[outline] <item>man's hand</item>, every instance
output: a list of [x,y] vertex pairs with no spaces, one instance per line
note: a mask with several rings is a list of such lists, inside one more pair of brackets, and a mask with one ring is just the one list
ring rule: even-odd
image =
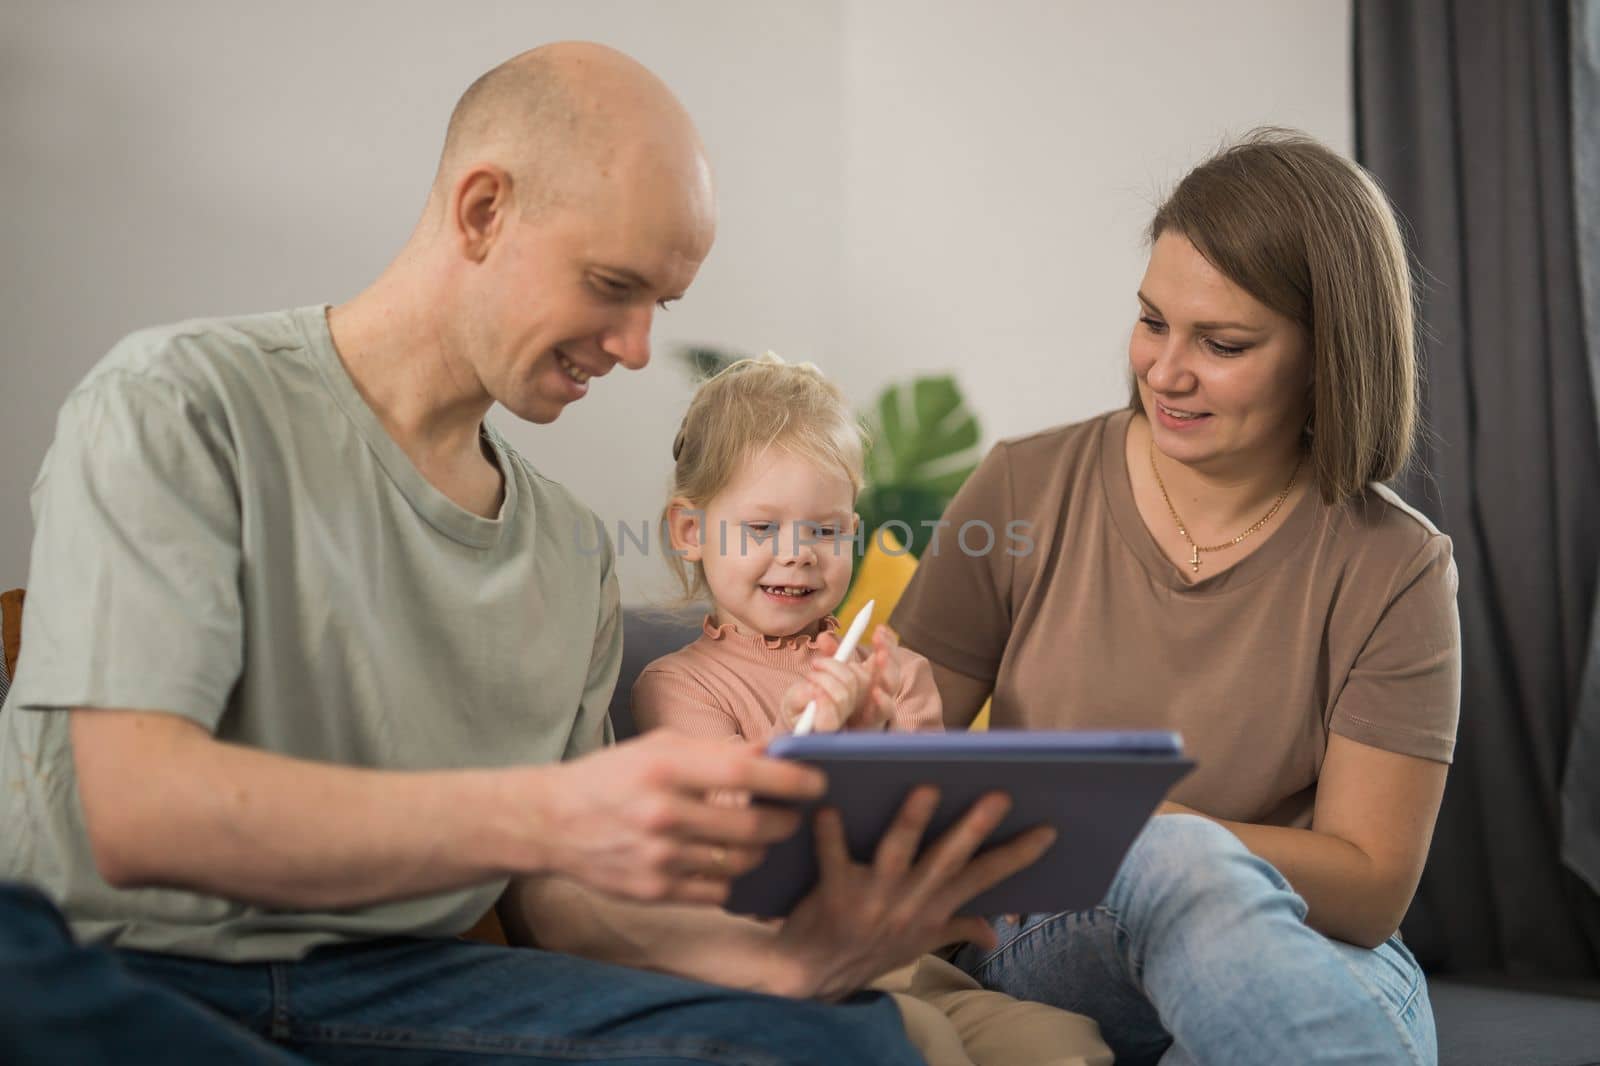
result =
[[796,907],[777,936],[777,949],[797,966],[793,994],[830,999],[853,993],[881,974],[942,945],[965,941],[992,948],[996,935],[983,917],[954,917],[970,899],[1036,861],[1055,842],[1055,830],[1040,826],[1001,846],[976,854],[1011,806],[1004,794],[986,795],[918,859],[918,846],[939,802],[936,789],[921,788],[912,793],[878,846],[871,865],[855,864],[847,850],[840,816],[830,808],[817,812],[815,827],[820,874],[818,886]]
[[604,895],[562,877],[527,877],[514,881],[500,909],[512,941],[623,965],[658,970],[726,986],[801,998],[836,998],[853,993],[885,972],[943,944],[964,940],[993,946],[994,935],[986,920],[952,916],[979,893],[1032,863],[1052,844],[1054,831],[1041,827],[973,858],[1010,806],[1005,795],[988,795],[917,859],[918,845],[937,806],[937,792],[926,788],[914,792],[879,845],[871,865],[858,865],[849,858],[837,813],[818,813],[819,884],[781,924],[734,916],[712,907],[643,905]]
[[[814,769],[765,757],[757,747],[682,736],[664,729],[559,766],[541,768],[527,780],[545,794],[539,807],[545,817],[527,848],[531,872],[560,874],[609,895],[649,902],[721,903],[728,895],[731,880],[757,866],[767,846],[790,836],[798,827],[800,814],[761,802],[798,803],[819,798],[826,787],[823,775]],[[712,801],[712,792],[749,794],[753,802],[745,807]],[[514,816],[519,806],[514,800],[501,809]]]

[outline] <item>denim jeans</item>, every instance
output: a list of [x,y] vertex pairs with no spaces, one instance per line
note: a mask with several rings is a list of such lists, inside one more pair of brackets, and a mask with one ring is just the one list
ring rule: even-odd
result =
[[[222,963],[154,953],[81,948],[72,945],[50,904],[33,892],[31,913],[0,899],[0,980],[11,986],[12,928],[54,926],[54,935],[38,937],[42,960],[22,975],[20,1000],[0,1007],[7,1042],[20,1032],[27,1062],[320,1063],[465,1063],[758,1064],[920,1064],[890,997],[867,992],[839,1005],[766,996],[547,952],[453,940],[392,939],[316,950],[298,962]],[[45,1028],[30,1025],[28,1010],[50,1011],[61,1023]],[[161,1053],[142,1056],[130,1052],[131,1037]],[[164,1008],[144,1018],[136,1008],[154,1003]],[[101,1010],[106,1001],[125,1002],[126,1010]]]
[[1372,951],[1329,939],[1304,924],[1307,906],[1272,865],[1250,853],[1231,832],[1201,817],[1174,815],[1154,818],[1132,846],[1102,905],[1089,911],[1030,915],[1017,922],[998,922],[1001,945],[988,953],[967,945],[953,960],[989,988],[1085,1014],[1097,1021],[1119,1064],[1224,1064],[1397,1063],[1432,1066],[1437,1060],[1433,1017],[1423,974],[1397,936]]
[[196,1063],[226,1063],[241,1066],[291,1066],[305,1061],[260,1039],[165,987],[131,977],[110,949],[75,946],[63,917],[39,891],[23,885],[0,881],[0,1061],[23,1064],[138,1063],[142,1066],[189,1066]]

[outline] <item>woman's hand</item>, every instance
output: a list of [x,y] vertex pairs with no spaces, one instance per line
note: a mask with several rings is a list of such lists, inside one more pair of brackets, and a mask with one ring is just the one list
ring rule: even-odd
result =
[[830,808],[817,812],[815,825],[820,882],[794,910],[776,936],[776,950],[793,965],[792,995],[833,999],[855,992],[883,973],[943,945],[963,941],[993,948],[996,937],[988,921],[979,917],[955,917],[958,911],[975,896],[1036,861],[1055,842],[1055,830],[1039,826],[1005,844],[977,854],[1010,807],[1010,798],[997,792],[981,798],[955,825],[917,857],[922,837],[938,806],[938,790],[927,787],[914,790],[881,840],[870,864],[858,864],[849,856],[839,814]]

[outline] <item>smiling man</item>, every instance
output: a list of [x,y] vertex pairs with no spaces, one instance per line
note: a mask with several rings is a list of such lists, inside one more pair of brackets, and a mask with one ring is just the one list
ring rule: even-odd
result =
[[[710,804],[707,793],[730,788],[784,803],[817,796],[820,776],[734,746],[662,734],[612,747],[606,709],[620,663],[621,612],[610,552],[583,553],[569,535],[593,515],[506,445],[484,419],[495,401],[529,422],[550,423],[613,369],[645,367],[653,312],[688,289],[713,241],[714,209],[707,161],[690,119],[661,81],[627,57],[593,44],[537,48],[485,74],[458,103],[423,218],[390,268],[348,303],[150,329],[122,340],[69,396],[33,497],[37,530],[20,669],[0,725],[0,884],[0,965],[46,999],[1,997],[0,1024],[40,1057],[91,1059],[135,1048],[141,1061],[280,1061],[285,1048],[312,1058],[381,1059],[407,1049],[446,1059],[916,1062],[889,1000],[854,993],[874,976],[937,945],[988,931],[953,911],[1038,853],[1017,845],[971,858],[1004,807],[985,805],[913,863],[928,810],[911,806],[874,867],[852,864],[840,843],[821,886],[781,931],[708,909],[797,819],[777,806]],[[491,947],[455,939],[496,902],[513,937],[547,950]],[[81,942],[113,949],[92,957],[64,939],[55,907]]]

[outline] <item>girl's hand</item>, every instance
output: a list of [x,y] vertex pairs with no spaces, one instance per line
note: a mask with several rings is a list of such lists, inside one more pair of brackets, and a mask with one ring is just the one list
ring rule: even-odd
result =
[[899,660],[893,653],[898,644],[897,639],[887,627],[880,625],[875,629],[872,641],[872,650],[866,661],[858,665],[866,672],[866,695],[855,712],[846,722],[846,728],[854,730],[877,731],[889,728],[896,709],[896,700],[903,682],[903,674]]
[[899,661],[892,653],[899,643],[887,627],[879,626],[874,632],[871,652],[866,658],[844,663],[835,662],[832,657],[840,644],[836,635],[825,634],[817,640],[817,654],[808,668],[807,678],[792,685],[782,700],[781,711],[791,731],[810,700],[817,700],[817,712],[813,728],[815,732],[834,732],[843,729],[875,731],[885,729],[892,720],[903,676]]
[[817,655],[808,667],[806,677],[794,684],[786,692],[779,710],[791,731],[809,702],[815,699],[817,706],[813,732],[837,732],[851,718],[868,690],[871,674],[861,663],[835,663],[831,656],[838,642],[829,635],[819,641]]

